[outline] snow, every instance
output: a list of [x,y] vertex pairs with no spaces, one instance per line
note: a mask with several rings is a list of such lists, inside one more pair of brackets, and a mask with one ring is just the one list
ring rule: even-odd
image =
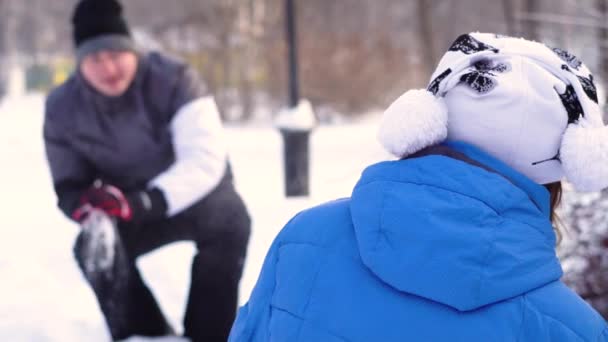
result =
[[[38,93],[25,96],[5,99],[0,105],[0,188],[3,219],[0,232],[0,340],[16,342],[27,341],[108,341],[109,337],[94,297],[80,273],[72,256],[72,245],[79,230],[77,226],[63,217],[55,206],[55,199],[45,158],[42,137],[43,96]],[[288,219],[302,209],[336,198],[348,196],[365,165],[389,158],[376,141],[375,136],[378,116],[371,116],[360,123],[317,128],[311,136],[311,197],[286,199],[283,194],[282,146],[280,133],[270,125],[250,127],[244,126],[227,128],[232,163],[238,189],[243,196],[253,217],[253,230],[241,288],[240,304],[246,301],[255,283],[266,252],[274,237]],[[194,252],[193,243],[181,242],[164,247],[140,258],[138,264],[144,276],[170,321],[180,331],[189,280],[190,260]],[[133,342],[141,339],[129,339]]]
[[275,118],[275,124],[279,129],[297,131],[310,131],[316,126],[317,122],[311,103],[307,100],[300,100],[298,104],[295,108],[283,108]]
[[6,75],[6,92],[8,96],[16,97],[17,96],[22,96],[25,92],[26,87],[25,70],[20,66],[16,63],[9,63],[10,66],[7,68]]
[[126,339],[122,342],[189,342],[189,339],[184,338],[180,337],[166,337],[148,338],[137,336]]

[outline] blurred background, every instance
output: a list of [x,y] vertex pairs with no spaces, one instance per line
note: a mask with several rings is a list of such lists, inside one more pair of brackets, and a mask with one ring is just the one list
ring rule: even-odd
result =
[[[426,84],[433,67],[452,41],[461,33],[472,31],[492,32],[524,37],[566,49],[583,59],[602,82],[608,78],[608,6],[606,0],[373,0],[308,0],[297,2],[297,38],[300,64],[302,97],[310,99],[321,121],[335,120],[341,116],[356,116],[385,106],[405,89]],[[162,49],[183,57],[198,69],[216,95],[226,121],[245,121],[268,118],[284,103],[287,78],[284,0],[125,0],[124,4],[128,20],[137,39],[145,47]],[[45,90],[65,79],[73,66],[70,17],[75,0],[0,0],[0,56],[10,64],[24,69],[27,89]],[[7,75],[2,75],[5,89]]]
[[[139,45],[149,50],[162,50],[181,57],[196,68],[216,98],[226,125],[237,186],[254,217],[253,233],[241,288],[241,304],[246,301],[255,282],[268,247],[285,222],[301,209],[339,197],[347,197],[365,166],[388,158],[374,138],[376,127],[383,109],[400,94],[411,87],[425,87],[439,58],[458,35],[474,30],[523,37],[566,49],[581,58],[595,74],[602,104],[606,102],[604,89],[608,78],[608,0],[295,0],[300,95],[311,102],[319,123],[310,138],[310,195],[287,199],[283,192],[283,156],[281,137],[274,124],[275,117],[289,102],[285,0],[123,0],[128,22]],[[94,298],[77,268],[70,249],[79,229],[58,212],[46,163],[41,132],[45,93],[65,80],[75,68],[70,19],[76,0],[0,0],[0,255],[0,341],[108,341],[107,331]],[[588,194],[574,193],[567,184],[561,214],[564,237],[558,251],[564,265],[566,281],[608,319],[608,191]],[[180,330],[193,246],[183,244],[144,256],[138,263],[171,322]]]

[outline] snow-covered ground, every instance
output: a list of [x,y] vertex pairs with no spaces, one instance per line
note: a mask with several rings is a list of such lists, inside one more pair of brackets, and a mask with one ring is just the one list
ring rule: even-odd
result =
[[[0,340],[15,342],[62,341],[108,341],[109,337],[93,294],[84,281],[72,257],[72,245],[79,228],[65,219],[55,207],[55,199],[45,159],[41,135],[43,108],[43,96],[29,95],[24,97],[5,100],[0,106],[0,211],[2,215],[0,226]],[[283,195],[282,146],[280,134],[270,126],[226,128],[230,143],[230,151],[238,189],[245,199],[253,218],[253,232],[243,280],[241,284],[241,304],[246,301],[254,285],[265,254],[274,237],[286,221],[301,209],[336,198],[348,196],[361,171],[368,164],[389,158],[375,141],[376,117],[372,116],[362,123],[318,128],[311,137],[311,197],[286,199]],[[141,258],[138,262],[145,278],[156,295],[168,318],[180,332],[189,276],[190,260],[194,250],[192,244],[184,242],[171,245]]]

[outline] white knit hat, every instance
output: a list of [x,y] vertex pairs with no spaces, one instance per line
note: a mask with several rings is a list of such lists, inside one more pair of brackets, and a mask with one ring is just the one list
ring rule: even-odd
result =
[[445,140],[463,141],[474,145],[493,155],[538,183],[545,184],[561,180],[565,176],[579,191],[596,191],[608,186],[608,129],[603,125],[592,75],[584,64],[571,54],[536,42],[491,34],[471,33],[459,37],[440,61],[427,89],[410,90],[400,97],[385,111],[378,138],[386,149],[397,157],[404,157]]

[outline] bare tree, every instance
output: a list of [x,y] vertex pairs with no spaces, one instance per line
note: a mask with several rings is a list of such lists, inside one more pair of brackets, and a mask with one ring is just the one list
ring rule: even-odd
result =
[[517,34],[514,7],[513,0],[502,0],[502,5],[504,13],[504,17],[506,29],[506,34],[513,36]]
[[[599,44],[599,63],[601,80],[604,82],[608,82],[608,0],[597,0],[597,4],[598,12],[602,20],[600,21],[604,23],[604,26],[599,28],[598,36]],[[604,95],[604,104],[608,103],[608,91]]]
[[417,17],[419,28],[419,34],[420,38],[419,42],[419,46],[422,52],[424,67],[429,77],[433,70],[433,67],[436,61],[436,57],[434,49],[434,44],[432,22],[433,22],[432,11],[433,8],[432,1],[428,0],[417,0]]
[[[529,19],[524,22],[523,29],[523,33],[526,38],[537,41],[540,41],[539,23],[537,20]],[[540,8],[541,0],[524,0],[524,11],[529,14],[534,14],[540,12]]]

